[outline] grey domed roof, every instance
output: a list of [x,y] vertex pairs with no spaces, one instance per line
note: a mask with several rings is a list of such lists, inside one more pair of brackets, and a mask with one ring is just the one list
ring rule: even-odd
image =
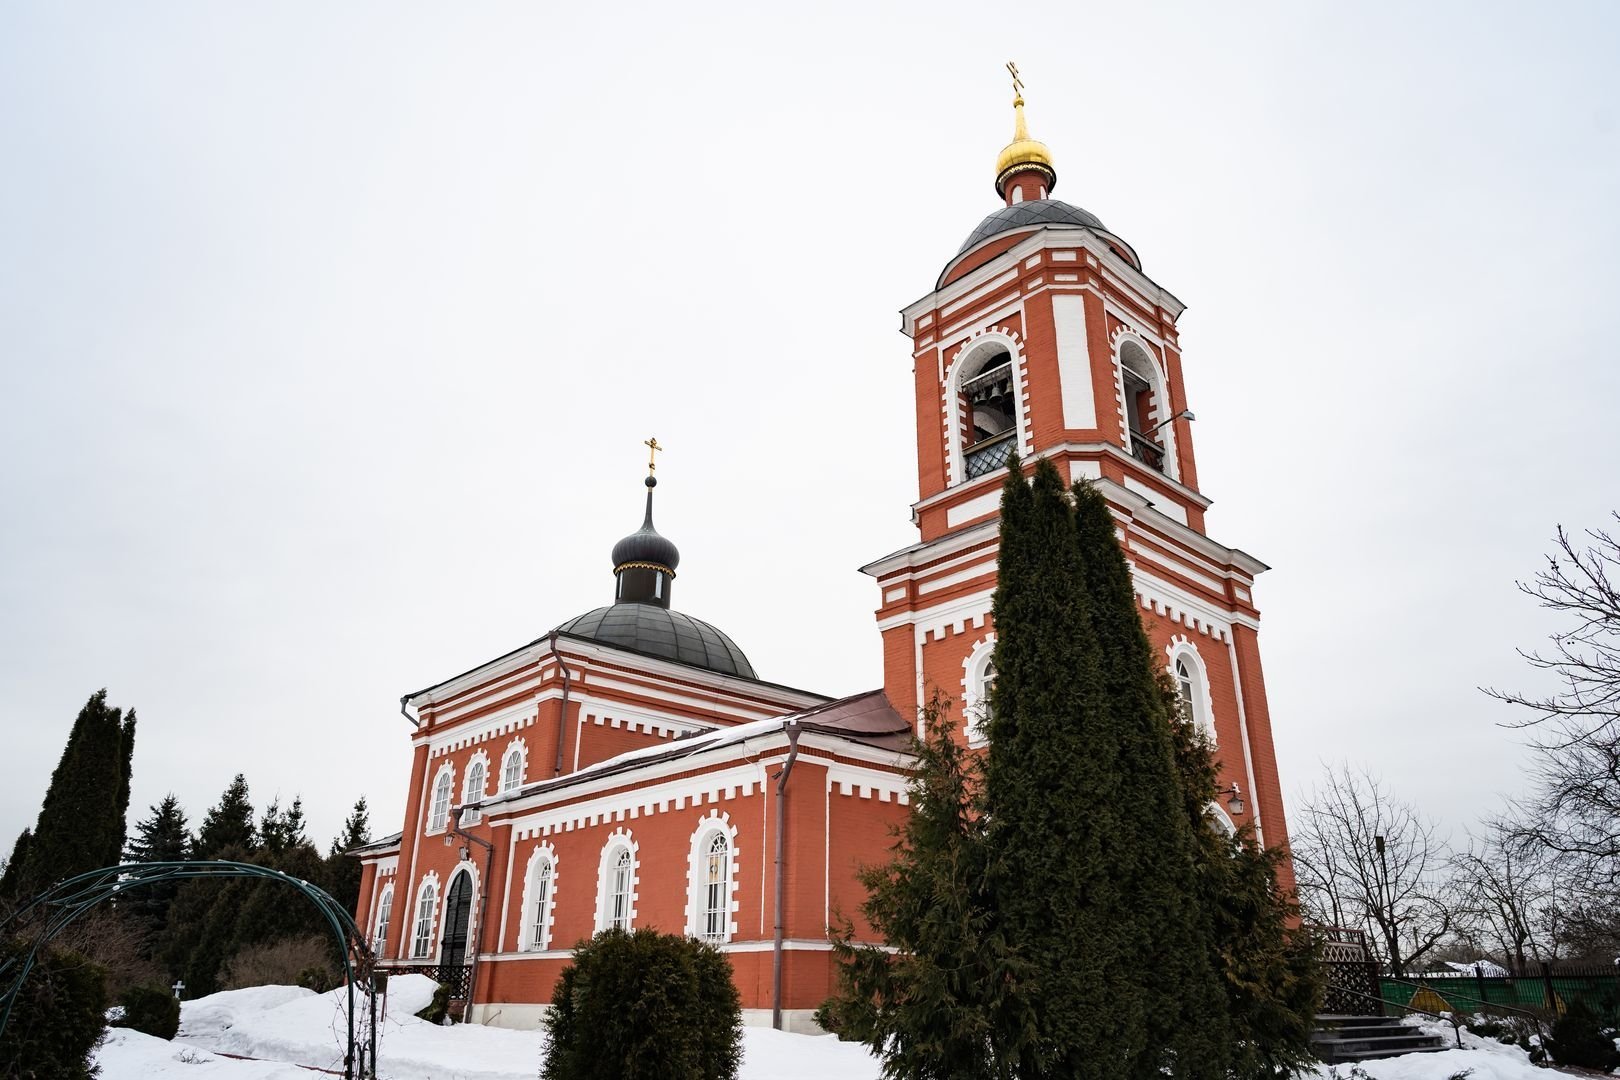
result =
[[557,632],[593,640],[721,673],[753,679],[757,677],[751,664],[743,653],[727,635],[704,621],[649,603],[622,602],[585,613],[558,626]]
[[958,255],[966,252],[988,239],[999,234],[1042,225],[1049,225],[1091,228],[1106,231],[1106,226],[1094,215],[1085,210],[1058,200],[1045,199],[1016,203],[999,209],[987,216],[959,248]]

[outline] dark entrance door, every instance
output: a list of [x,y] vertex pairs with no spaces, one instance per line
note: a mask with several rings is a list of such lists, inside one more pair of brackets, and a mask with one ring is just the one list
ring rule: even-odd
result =
[[444,931],[441,944],[440,963],[446,967],[460,967],[466,964],[472,892],[470,875],[463,871],[453,878],[448,894],[443,922]]

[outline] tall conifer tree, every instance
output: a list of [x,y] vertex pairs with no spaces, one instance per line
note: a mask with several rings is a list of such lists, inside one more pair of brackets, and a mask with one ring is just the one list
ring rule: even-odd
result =
[[1211,808],[1219,794],[1218,768],[1209,739],[1185,713],[1168,672],[1162,672],[1160,691],[1177,718],[1172,725],[1175,757],[1184,795],[1184,813],[1193,826],[1202,906],[1212,919],[1212,964],[1223,982],[1232,1047],[1231,1076],[1237,1080],[1287,1080],[1312,1062],[1310,1040],[1321,993],[1313,939],[1305,929],[1289,929],[1297,907],[1277,883],[1277,871],[1283,852],[1260,845],[1250,824],[1232,833],[1211,820]]
[[356,802],[344,825],[343,833],[333,839],[325,864],[325,886],[328,892],[350,911],[355,910],[358,902],[362,868],[359,859],[346,853],[370,842],[369,812],[366,799],[362,796]]
[[209,809],[197,834],[194,856],[199,859],[214,859],[224,857],[223,853],[229,850],[235,851],[238,857],[255,849],[257,840],[247,782],[243,774],[238,773],[223,793],[218,804]]
[[1073,488],[1074,520],[1091,619],[1099,651],[1105,709],[1093,737],[1113,758],[1114,775],[1105,796],[1112,805],[1104,846],[1109,856],[1109,870],[1129,898],[1129,915],[1114,927],[1130,977],[1145,1008],[1145,1042],[1128,1075],[1145,1078],[1159,1075],[1224,1077],[1232,1046],[1223,987],[1212,963],[1212,913],[1199,886],[1193,825],[1185,811],[1187,793],[1175,760],[1172,725],[1177,717],[1163,691],[1163,666],[1146,636],[1129,568],[1117,539],[1115,520],[1101,493],[1090,483]]
[[[125,857],[128,862],[166,862],[183,861],[190,856],[193,844],[185,814],[174,794],[170,793],[158,804],[151,807],[148,815],[137,823]],[[121,904],[139,923],[149,939],[160,933],[166,925],[169,910],[180,887],[179,881],[152,882],[130,891]]]
[[20,855],[14,851],[15,873],[9,867],[4,881],[11,900],[22,899],[67,877],[119,863],[123,847],[136,715],[107,705],[105,689],[93,694],[76,719],[46,793],[38,820]]
[[883,1057],[883,1075],[891,1080],[976,1080],[1009,1077],[1021,1041],[1032,1033],[1032,1019],[1022,992],[1025,966],[1001,935],[986,892],[985,872],[988,856],[977,758],[952,735],[948,697],[937,690],[922,713],[924,736],[912,745],[916,763],[910,786],[910,812],[899,832],[890,863],[863,868],[860,876],[868,894],[861,911],[888,948],[855,945],[855,928],[848,925],[835,945],[841,961],[839,992],[827,1002],[825,1018],[842,1036],[863,1040]]
[[1014,460],[1003,491],[998,579],[992,610],[997,637],[985,773],[990,894],[1005,936],[1027,954],[1033,970],[1028,989],[1039,1035],[1017,1060],[1016,1075],[1024,1078],[1065,1077],[1117,1080],[1136,1075],[1146,1039],[1149,998],[1142,990],[1129,890],[1120,875],[1121,741],[1112,723],[1068,493],[1051,463],[1041,461],[1029,483]]

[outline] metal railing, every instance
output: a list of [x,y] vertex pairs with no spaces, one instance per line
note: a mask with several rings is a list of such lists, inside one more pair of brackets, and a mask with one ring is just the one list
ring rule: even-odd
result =
[[1130,432],[1130,439],[1132,456],[1158,471],[1163,471],[1165,451],[1161,446],[1140,433],[1134,431]]
[[1004,433],[979,442],[968,448],[964,455],[966,478],[971,479],[988,473],[1007,464],[1016,447],[1015,429],[1010,429]]
[[[1413,988],[1413,1001],[1419,991],[1428,990],[1449,1006],[1467,1002],[1480,1006],[1487,1010],[1511,1014],[1518,1017],[1527,1018],[1535,1027],[1537,1033],[1545,1040],[1547,1033],[1542,1014],[1535,1011],[1490,1001],[1485,998],[1459,993],[1456,988],[1457,983],[1449,979],[1439,980],[1443,988],[1437,988],[1429,982],[1421,980],[1413,980],[1385,975],[1380,980],[1386,985],[1392,983]],[[1403,1008],[1412,1008],[1389,999],[1386,992],[1382,999],[1388,1004]],[[1463,978],[1474,978],[1464,974]]]

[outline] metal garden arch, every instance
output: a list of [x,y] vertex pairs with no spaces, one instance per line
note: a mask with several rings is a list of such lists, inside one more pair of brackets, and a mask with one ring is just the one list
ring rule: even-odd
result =
[[[366,939],[346,909],[320,887],[276,870],[249,863],[218,860],[122,864],[69,877],[24,904],[0,924],[0,942],[15,936],[32,942],[25,951],[0,962],[0,1034],[7,1028],[15,1002],[41,951],[71,924],[96,905],[143,885],[197,878],[255,878],[284,882],[316,905],[340,946],[348,998],[348,1038],[344,1074],[346,1080],[362,1080],[376,1075],[376,990],[372,980],[375,958]],[[364,1017],[356,1008],[363,998]]]

